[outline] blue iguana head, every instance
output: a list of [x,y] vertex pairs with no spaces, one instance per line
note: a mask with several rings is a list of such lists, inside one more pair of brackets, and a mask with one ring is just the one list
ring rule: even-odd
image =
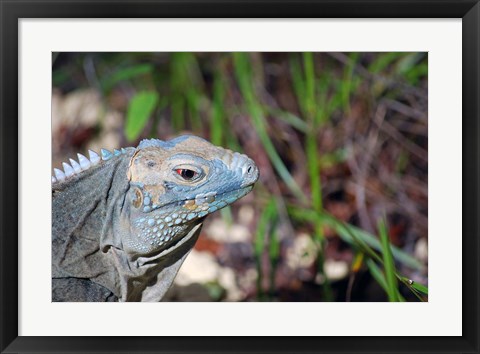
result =
[[[123,148],[112,153],[107,150],[102,150],[100,156],[89,150],[90,159],[78,153],[78,163],[70,158],[70,164],[63,163],[64,171],[54,169],[55,175],[52,179],[52,188],[54,199],[54,220],[59,229],[69,228],[73,224],[83,223],[82,237],[95,238],[94,233],[99,233],[102,240],[102,248],[106,252],[110,244],[126,252],[129,258],[152,255],[167,248],[183,238],[208,215],[232,203],[250,192],[260,173],[254,162],[245,155],[215,146],[202,138],[186,135],[167,141],[154,139],[142,141],[137,148]],[[106,220],[90,220],[100,216]],[[69,203],[76,203],[70,211]],[[97,211],[87,213],[93,207]],[[100,230],[94,225],[102,225]]]
[[123,225],[131,231],[123,235],[122,240],[125,251],[130,254],[144,255],[156,252],[179,240],[208,215],[232,203],[250,192],[260,173],[254,162],[245,155],[215,146],[201,138],[193,136],[181,136],[173,140],[163,141],[154,139],[142,141],[133,154],[127,171],[130,187],[126,195]]

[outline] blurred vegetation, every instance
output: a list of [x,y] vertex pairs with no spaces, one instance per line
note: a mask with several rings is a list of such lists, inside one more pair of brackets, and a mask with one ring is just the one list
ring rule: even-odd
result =
[[[53,53],[53,96],[65,98],[78,90],[93,90],[100,98],[102,112],[93,123],[61,122],[54,124],[54,162],[96,140],[107,147],[134,146],[144,137],[166,139],[185,132],[201,136],[214,143],[249,155],[259,166],[261,177],[250,198],[237,202],[250,204],[256,213],[252,225],[251,255],[257,276],[255,288],[244,300],[278,301],[426,301],[428,297],[426,253],[422,257],[420,243],[427,241],[428,201],[428,159],[427,90],[428,58],[426,53],[144,53]],[[312,263],[299,270],[286,266],[286,253],[300,233],[306,233],[313,243],[315,252]],[[328,267],[330,261],[348,263],[348,273],[340,278],[330,279]],[[228,223],[234,222],[237,205],[220,212]],[[110,111],[120,112],[114,125],[107,117]],[[102,137],[113,130],[117,139],[114,143]]]

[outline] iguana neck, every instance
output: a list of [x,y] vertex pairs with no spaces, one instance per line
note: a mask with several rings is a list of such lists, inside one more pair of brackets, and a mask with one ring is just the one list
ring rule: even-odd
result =
[[[52,190],[53,213],[52,228],[53,239],[52,256],[52,278],[72,277],[77,278],[88,278],[112,291],[122,301],[159,301],[168,289],[185,258],[197,240],[201,229],[202,223],[194,225],[185,237],[173,246],[149,257],[138,257],[133,259],[125,253],[119,230],[129,229],[129,225],[122,224],[122,220],[128,220],[120,214],[129,212],[129,206],[125,200],[130,184],[126,174],[134,151],[129,154],[118,156],[108,162],[85,171],[73,180],[56,184]],[[152,288],[152,283],[157,285]]]

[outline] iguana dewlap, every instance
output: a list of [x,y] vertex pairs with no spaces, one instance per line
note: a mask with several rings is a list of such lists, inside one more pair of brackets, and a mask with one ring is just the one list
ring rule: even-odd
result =
[[260,175],[254,162],[246,156],[211,144],[205,140],[194,136],[181,136],[169,141],[153,140],[143,140],[137,148],[127,148],[110,152],[102,149],[100,156],[90,151],[90,158],[78,154],[78,162],[70,158],[70,164],[64,163],[64,172],[55,168],[55,175],[52,179],[52,301],[159,301],[171,285],[179,268],[198,238],[203,220],[207,215],[228,205],[250,192]]

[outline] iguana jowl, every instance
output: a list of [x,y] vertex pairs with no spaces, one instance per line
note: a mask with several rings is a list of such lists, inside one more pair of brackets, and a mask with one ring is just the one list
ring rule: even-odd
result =
[[52,301],[159,301],[171,285],[179,268],[198,237],[204,219],[207,215],[232,203],[250,192],[259,175],[258,169],[253,161],[246,156],[211,144],[205,140],[194,136],[181,136],[169,141],[153,140],[143,140],[137,148],[127,148],[110,152],[102,149],[101,157],[91,151],[89,159],[80,154],[77,161],[70,159],[70,164],[64,163],[64,172],[55,168],[55,175],[52,179]]

